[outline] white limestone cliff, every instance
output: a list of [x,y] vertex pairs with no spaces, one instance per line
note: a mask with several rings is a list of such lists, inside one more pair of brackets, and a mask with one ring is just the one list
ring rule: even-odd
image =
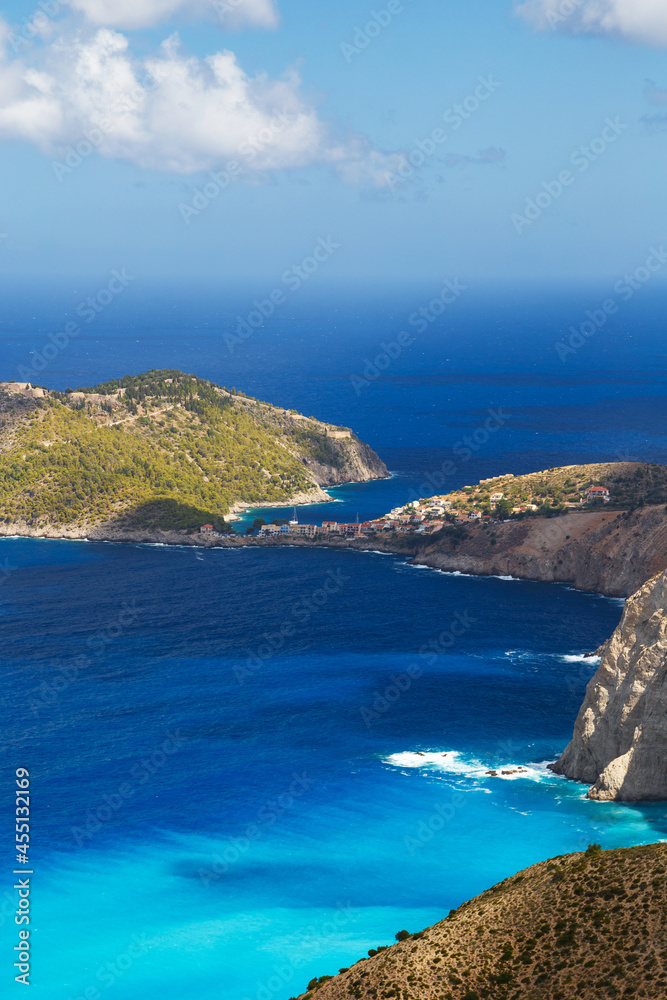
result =
[[667,800],[667,572],[663,572],[646,583],[628,600],[621,623],[611,638],[602,648],[600,666],[588,685],[585,699],[576,720],[573,739],[552,769],[572,779],[590,784],[588,798],[606,801],[644,801]]

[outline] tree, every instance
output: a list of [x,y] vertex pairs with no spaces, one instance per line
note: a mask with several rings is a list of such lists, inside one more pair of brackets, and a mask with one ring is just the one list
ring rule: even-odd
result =
[[505,520],[509,518],[512,512],[512,509],[509,500],[503,498],[497,502],[495,510],[496,517],[501,520]]

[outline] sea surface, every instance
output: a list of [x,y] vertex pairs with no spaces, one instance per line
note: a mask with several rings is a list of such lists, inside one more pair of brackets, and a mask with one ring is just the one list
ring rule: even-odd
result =
[[[289,1000],[314,976],[335,973],[405,928],[413,932],[445,916],[450,908],[528,864],[596,842],[608,848],[667,838],[666,807],[589,803],[583,787],[553,775],[546,766],[565,746],[596,661],[583,657],[609,636],[622,615],[622,602],[553,585],[468,577],[412,567],[399,557],[318,549],[225,551],[142,545],[0,539],[0,800],[1,814],[0,948],[8,963],[16,939],[12,841],[15,768],[31,770],[33,996],[38,1000],[184,1000]],[[648,289],[564,364],[552,345],[604,295],[604,289],[473,291],[357,394],[352,382],[434,290],[306,294],[230,354],[223,336],[259,293],[160,292],[141,286],[60,353],[35,383],[72,388],[152,367],[177,367],[354,429],[386,459],[392,478],[331,491],[338,504],[299,510],[300,519],[378,515],[417,492],[433,492],[499,473],[599,459],[665,459],[664,297]],[[90,289],[7,290],[0,332],[4,378],[16,377]],[[500,427],[466,457],[464,439],[483,426],[490,410],[503,416]],[[444,484],[436,480],[447,460],[456,466]]]

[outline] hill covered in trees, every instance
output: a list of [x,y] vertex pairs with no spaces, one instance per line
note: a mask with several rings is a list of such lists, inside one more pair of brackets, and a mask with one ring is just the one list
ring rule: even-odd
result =
[[61,393],[14,382],[0,383],[0,519],[6,524],[82,527],[110,522],[119,528],[193,529],[208,521],[221,531],[229,530],[224,518],[239,504],[272,505],[308,498],[324,499],[321,486],[386,476],[388,471],[377,455],[351,432],[251,398],[192,375],[172,370],[160,370],[107,382],[94,387]]
[[604,851],[592,844],[586,852],[558,857],[533,866],[509,878],[451,912],[445,920],[419,933],[398,932],[396,944],[371,949],[368,956],[334,977],[323,976],[312,980],[301,1000],[379,1000],[386,997],[401,1000],[617,1000],[663,1000],[667,995],[667,844]]

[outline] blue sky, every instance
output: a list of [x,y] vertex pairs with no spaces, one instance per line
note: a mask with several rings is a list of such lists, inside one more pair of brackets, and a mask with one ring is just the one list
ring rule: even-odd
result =
[[[38,37],[26,42],[20,26],[35,23],[36,3],[13,0],[2,5],[5,56],[0,68],[0,182],[3,189],[0,252],[5,274],[25,276],[105,274],[120,265],[143,275],[183,280],[277,282],[284,271],[309,255],[321,237],[341,245],[321,266],[317,279],[434,281],[451,274],[479,282],[617,278],[642,263],[652,246],[667,240],[664,173],[667,136],[667,8],[653,0],[608,0],[603,19],[589,0],[536,0],[523,6],[508,0],[380,0],[375,5],[357,0],[224,0],[182,4],[175,0],[43,0],[54,17],[40,16]],[[464,121],[453,108],[466,100],[471,111]]]

